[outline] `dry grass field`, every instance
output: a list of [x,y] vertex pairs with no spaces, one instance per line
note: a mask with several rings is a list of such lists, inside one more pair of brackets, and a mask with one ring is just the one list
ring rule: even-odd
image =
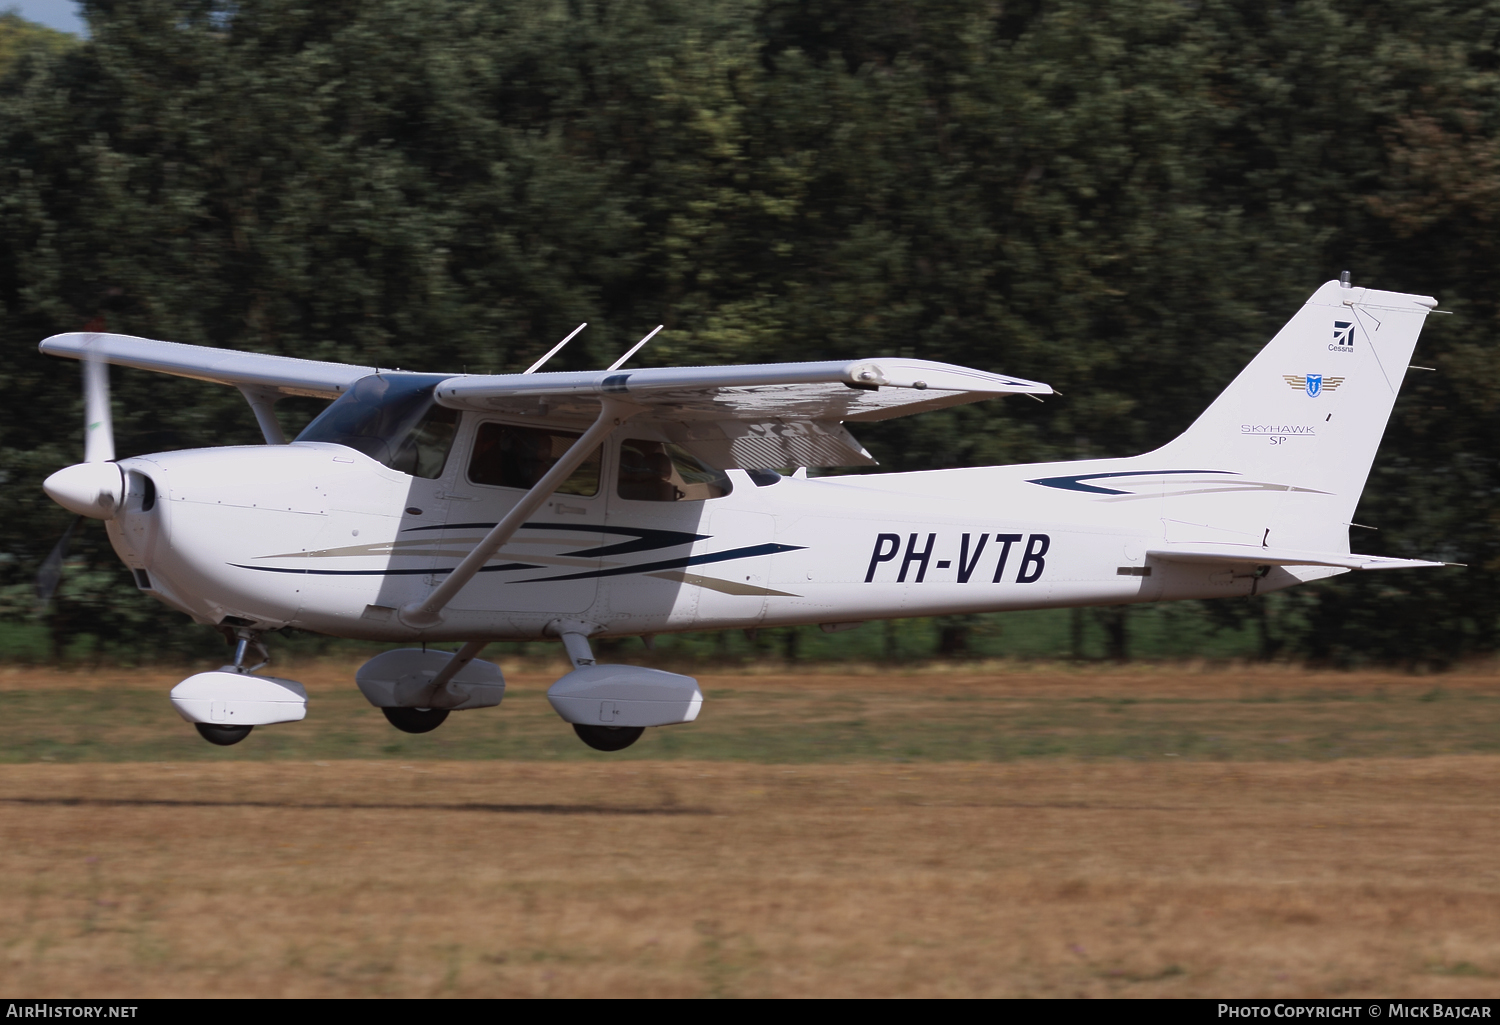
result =
[[[503,710],[457,717],[428,738],[400,737],[334,689],[338,667],[303,667],[315,710],[307,723],[257,734],[235,749],[211,749],[162,708],[170,674],[122,674],[112,682],[57,673],[0,675],[0,976],[0,992],[39,996],[803,996],[1495,996],[1500,980],[1500,753],[1500,678],[1489,672],[1439,677],[1162,668],[706,678],[703,722],[647,738],[624,758],[589,753],[545,714],[541,678],[516,677]],[[81,725],[113,718],[124,758]],[[1018,733],[1027,743],[979,746],[969,737]]]

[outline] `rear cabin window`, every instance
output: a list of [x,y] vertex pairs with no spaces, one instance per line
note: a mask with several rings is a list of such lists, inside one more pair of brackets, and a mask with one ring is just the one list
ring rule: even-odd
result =
[[685,450],[673,444],[636,439],[626,439],[620,445],[620,465],[617,493],[623,499],[664,502],[681,501],[696,501],[726,496],[732,491],[732,485],[725,473],[709,466]]
[[[551,469],[581,435],[577,433],[547,428],[515,426],[497,423],[485,423],[479,427],[468,471],[472,483],[529,490]],[[598,494],[602,449],[597,449],[557,488],[555,493],[586,497]]]

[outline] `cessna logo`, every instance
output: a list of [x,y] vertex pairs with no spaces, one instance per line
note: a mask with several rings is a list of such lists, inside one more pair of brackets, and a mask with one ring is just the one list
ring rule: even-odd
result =
[[1333,327],[1333,341],[1328,347],[1329,351],[1346,352],[1352,352],[1354,344],[1354,323],[1335,321]]
[[1342,377],[1326,377],[1321,374],[1310,374],[1305,376],[1291,375],[1282,375],[1289,387],[1300,390],[1305,390],[1307,395],[1312,398],[1316,398],[1324,391],[1330,391],[1337,390],[1346,378]]

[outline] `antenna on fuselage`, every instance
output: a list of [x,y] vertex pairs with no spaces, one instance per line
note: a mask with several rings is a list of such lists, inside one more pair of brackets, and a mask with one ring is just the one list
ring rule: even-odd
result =
[[621,366],[632,356],[650,341],[659,331],[663,329],[664,325],[659,325],[649,333],[628,351],[607,368],[606,372],[613,371],[617,369]]
[[571,340],[587,326],[587,322],[583,322],[528,369],[522,374],[531,374],[535,372],[562,349]]

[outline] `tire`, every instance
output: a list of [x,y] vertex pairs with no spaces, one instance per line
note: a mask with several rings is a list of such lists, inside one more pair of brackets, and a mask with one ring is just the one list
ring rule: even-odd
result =
[[445,721],[449,714],[449,709],[426,709],[403,707],[383,707],[382,711],[389,722],[399,730],[411,734],[423,734],[436,729]]
[[644,734],[644,727],[612,727],[574,723],[573,727],[577,735],[585,744],[599,751],[612,752],[623,750],[637,741]]
[[231,746],[245,739],[251,732],[254,726],[236,726],[197,722],[194,726],[203,738],[213,744],[220,746]]

